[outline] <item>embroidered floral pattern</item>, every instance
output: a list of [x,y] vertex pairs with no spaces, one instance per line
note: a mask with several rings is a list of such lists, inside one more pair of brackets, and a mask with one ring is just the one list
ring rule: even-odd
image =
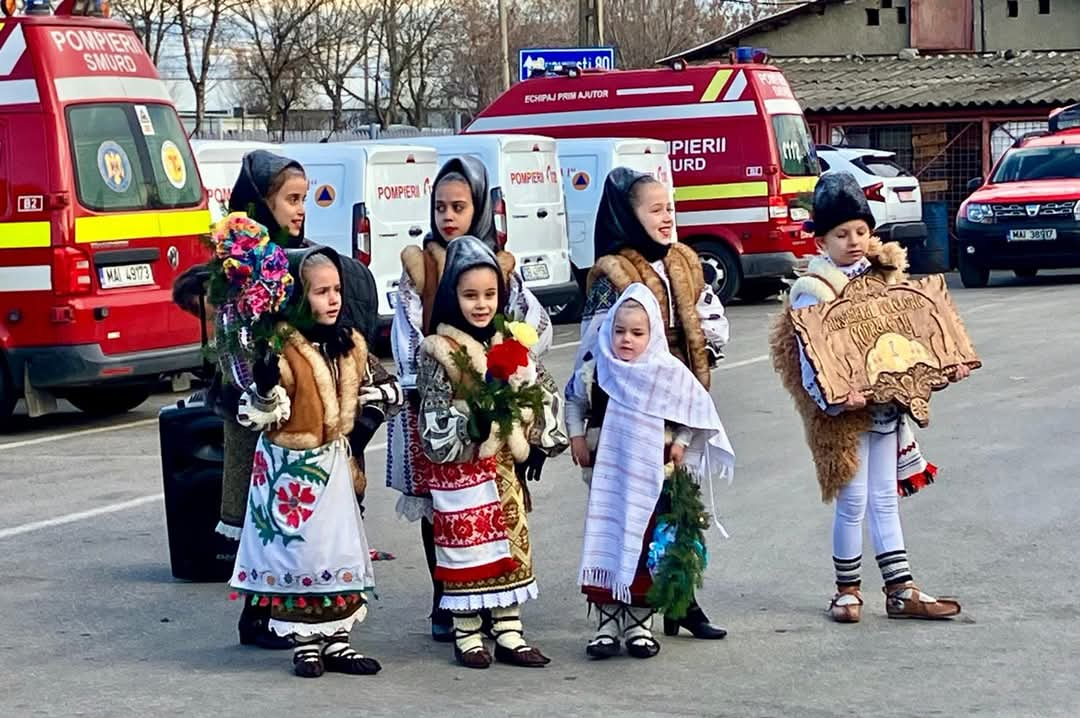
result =
[[265,456],[260,452],[256,452],[254,459],[252,479],[253,486],[260,486],[266,484],[268,469],[268,465]]
[[307,521],[312,517],[319,499],[329,480],[329,470],[322,465],[325,453],[318,450],[289,452],[276,460],[261,443],[254,460],[252,486],[249,498],[249,510],[251,522],[263,544],[267,545],[279,538],[286,545],[294,541],[303,541],[302,530]]
[[235,573],[234,583],[244,584],[244,590],[256,591],[266,587],[276,587],[279,593],[302,588],[319,592],[319,588],[339,586],[343,584],[353,585],[353,590],[366,590],[370,586],[362,586],[365,574],[363,566],[350,566],[336,568],[327,568],[297,575],[290,573],[279,575],[270,572],[258,570],[250,567],[242,568]]
[[457,512],[436,512],[434,519],[434,534],[438,545],[451,548],[474,546],[506,538],[506,525],[501,504],[497,502]]
[[316,497],[310,487],[302,485],[298,482],[290,482],[288,486],[288,491],[283,487],[279,487],[277,491],[278,507],[279,514],[285,518],[287,524],[294,529],[300,527],[301,523],[306,522],[311,516],[313,512],[309,507],[315,503]]

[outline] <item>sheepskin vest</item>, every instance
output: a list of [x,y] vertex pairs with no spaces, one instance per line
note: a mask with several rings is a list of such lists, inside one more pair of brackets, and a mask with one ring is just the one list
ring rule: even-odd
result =
[[[791,298],[810,293],[822,303],[835,301],[849,281],[845,275],[825,258],[819,257],[811,261],[807,270],[794,284],[780,314],[774,319],[770,332],[770,352],[774,369],[778,373],[785,388],[791,395],[804,426],[805,437],[815,463],[822,500],[827,503],[833,500],[843,486],[853,479],[858,467],[858,436],[871,428],[872,421],[869,409],[842,413],[836,416],[827,415],[807,393],[802,380],[802,370],[796,332],[790,317]],[[905,250],[896,243],[883,243],[874,236],[866,253],[874,272],[890,285],[906,280],[907,259]]]
[[[435,242],[427,242],[423,248],[413,245],[407,246],[400,254],[403,267],[416,289],[422,303],[422,331],[425,336],[431,334],[430,320],[437,288],[445,268],[446,249]],[[500,251],[495,255],[503,273],[506,286],[510,287],[510,279],[516,265],[516,259],[510,252]]]
[[[697,303],[705,284],[699,257],[693,249],[683,243],[674,243],[663,261],[672,295],[669,303],[668,290],[663,280],[652,266],[634,249],[624,249],[616,254],[606,255],[597,259],[587,278],[586,293],[598,278],[606,277],[620,295],[632,283],[641,283],[648,287],[657,298],[665,327],[669,327],[668,340],[670,352],[686,365],[706,389],[710,389],[711,373],[705,339],[697,309]],[[674,307],[676,322],[672,325],[669,307]]]

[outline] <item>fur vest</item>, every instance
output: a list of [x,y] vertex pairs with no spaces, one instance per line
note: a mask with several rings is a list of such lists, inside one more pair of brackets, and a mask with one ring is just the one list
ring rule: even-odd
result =
[[668,292],[663,280],[652,266],[636,250],[624,249],[616,254],[605,255],[597,260],[588,275],[586,293],[597,278],[606,277],[620,295],[632,283],[644,283],[657,298],[665,327],[671,327],[670,307],[675,308],[675,331],[669,331],[668,340],[670,351],[691,370],[705,388],[709,390],[711,382],[711,369],[705,339],[697,309],[697,303],[705,284],[699,257],[687,244],[674,243],[663,261],[673,296],[669,302]]
[[[778,373],[785,388],[792,395],[797,410],[804,424],[805,437],[815,463],[823,502],[833,501],[843,486],[853,479],[858,467],[857,447],[859,435],[871,428],[872,421],[869,409],[829,416],[811,398],[803,385],[797,336],[789,315],[791,298],[806,293],[813,295],[823,304],[835,300],[849,281],[845,275],[826,259],[819,257],[811,261],[807,270],[794,284],[780,314],[775,318],[770,331],[770,352],[774,369]],[[907,259],[905,250],[895,242],[883,243],[875,236],[870,243],[867,254],[874,273],[882,277],[888,284],[895,284],[906,280]]]
[[[420,350],[437,361],[444,369],[456,393],[463,380],[462,372],[454,361],[453,354],[460,348],[464,348],[473,366],[482,377],[487,373],[486,351],[483,345],[465,333],[451,326],[444,324],[438,327],[437,332],[426,337],[421,345]],[[504,446],[508,447],[516,463],[524,462],[530,455],[530,445],[528,439],[534,419],[531,409],[522,408],[522,421],[514,421],[509,436],[505,439],[499,438],[499,426],[493,423],[488,438],[478,446],[477,458],[497,456]],[[454,404],[458,411],[466,415],[470,412],[465,402],[455,395]],[[502,336],[497,332],[492,339],[492,345],[502,342]]]
[[[424,248],[414,245],[407,246],[401,253],[402,266],[415,287],[422,304],[422,331],[425,336],[431,333],[430,320],[437,288],[442,277],[445,266],[446,249],[434,242],[428,242]],[[504,276],[504,281],[509,289],[511,276],[516,266],[516,259],[510,252],[500,251],[496,257]]]
[[[360,388],[368,379],[368,348],[361,335],[353,330],[352,337],[355,346],[352,351],[336,359],[333,372],[323,354],[297,331],[289,331],[279,361],[281,375],[280,384],[290,398],[290,415],[288,420],[278,428],[266,431],[270,441],[277,445],[294,450],[310,450],[347,436],[352,432],[357,413]],[[366,479],[354,457],[350,457],[350,466],[355,490],[362,494],[366,486]]]

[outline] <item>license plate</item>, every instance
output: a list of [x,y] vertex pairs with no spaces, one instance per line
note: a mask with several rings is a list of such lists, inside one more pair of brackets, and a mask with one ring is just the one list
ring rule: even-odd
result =
[[149,285],[154,283],[153,273],[149,263],[102,267],[98,269],[101,287],[105,289]]
[[915,200],[914,191],[910,190],[898,190],[896,194],[900,202],[914,202]]
[[1056,229],[1018,229],[1010,230],[1008,234],[1009,241],[1039,241],[1056,240],[1057,236]]
[[536,263],[526,264],[522,266],[522,276],[525,281],[537,281],[549,279],[549,272],[546,263]]

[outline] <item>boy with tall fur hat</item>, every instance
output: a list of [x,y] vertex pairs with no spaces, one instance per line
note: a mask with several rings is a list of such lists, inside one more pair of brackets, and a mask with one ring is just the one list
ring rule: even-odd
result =
[[[863,519],[868,518],[877,564],[883,578],[886,614],[891,618],[946,619],[960,614],[959,602],[923,592],[913,581],[899,515],[898,496],[909,495],[932,483],[938,470],[923,458],[905,415],[897,405],[869,403],[866,395],[853,390],[841,404],[827,404],[788,312],[836,300],[850,280],[872,272],[889,284],[906,281],[907,251],[896,243],[884,243],[873,234],[875,222],[869,205],[855,178],[847,173],[823,174],[814,192],[812,225],[821,254],[810,261],[807,272],[793,284],[788,302],[772,327],[770,342],[773,365],[796,405],[815,464],[823,502],[836,501],[832,536],[836,589],[827,609],[828,616],[839,623],[858,623],[863,605],[861,590]],[[967,377],[971,370],[962,364],[950,378],[955,382]]]

